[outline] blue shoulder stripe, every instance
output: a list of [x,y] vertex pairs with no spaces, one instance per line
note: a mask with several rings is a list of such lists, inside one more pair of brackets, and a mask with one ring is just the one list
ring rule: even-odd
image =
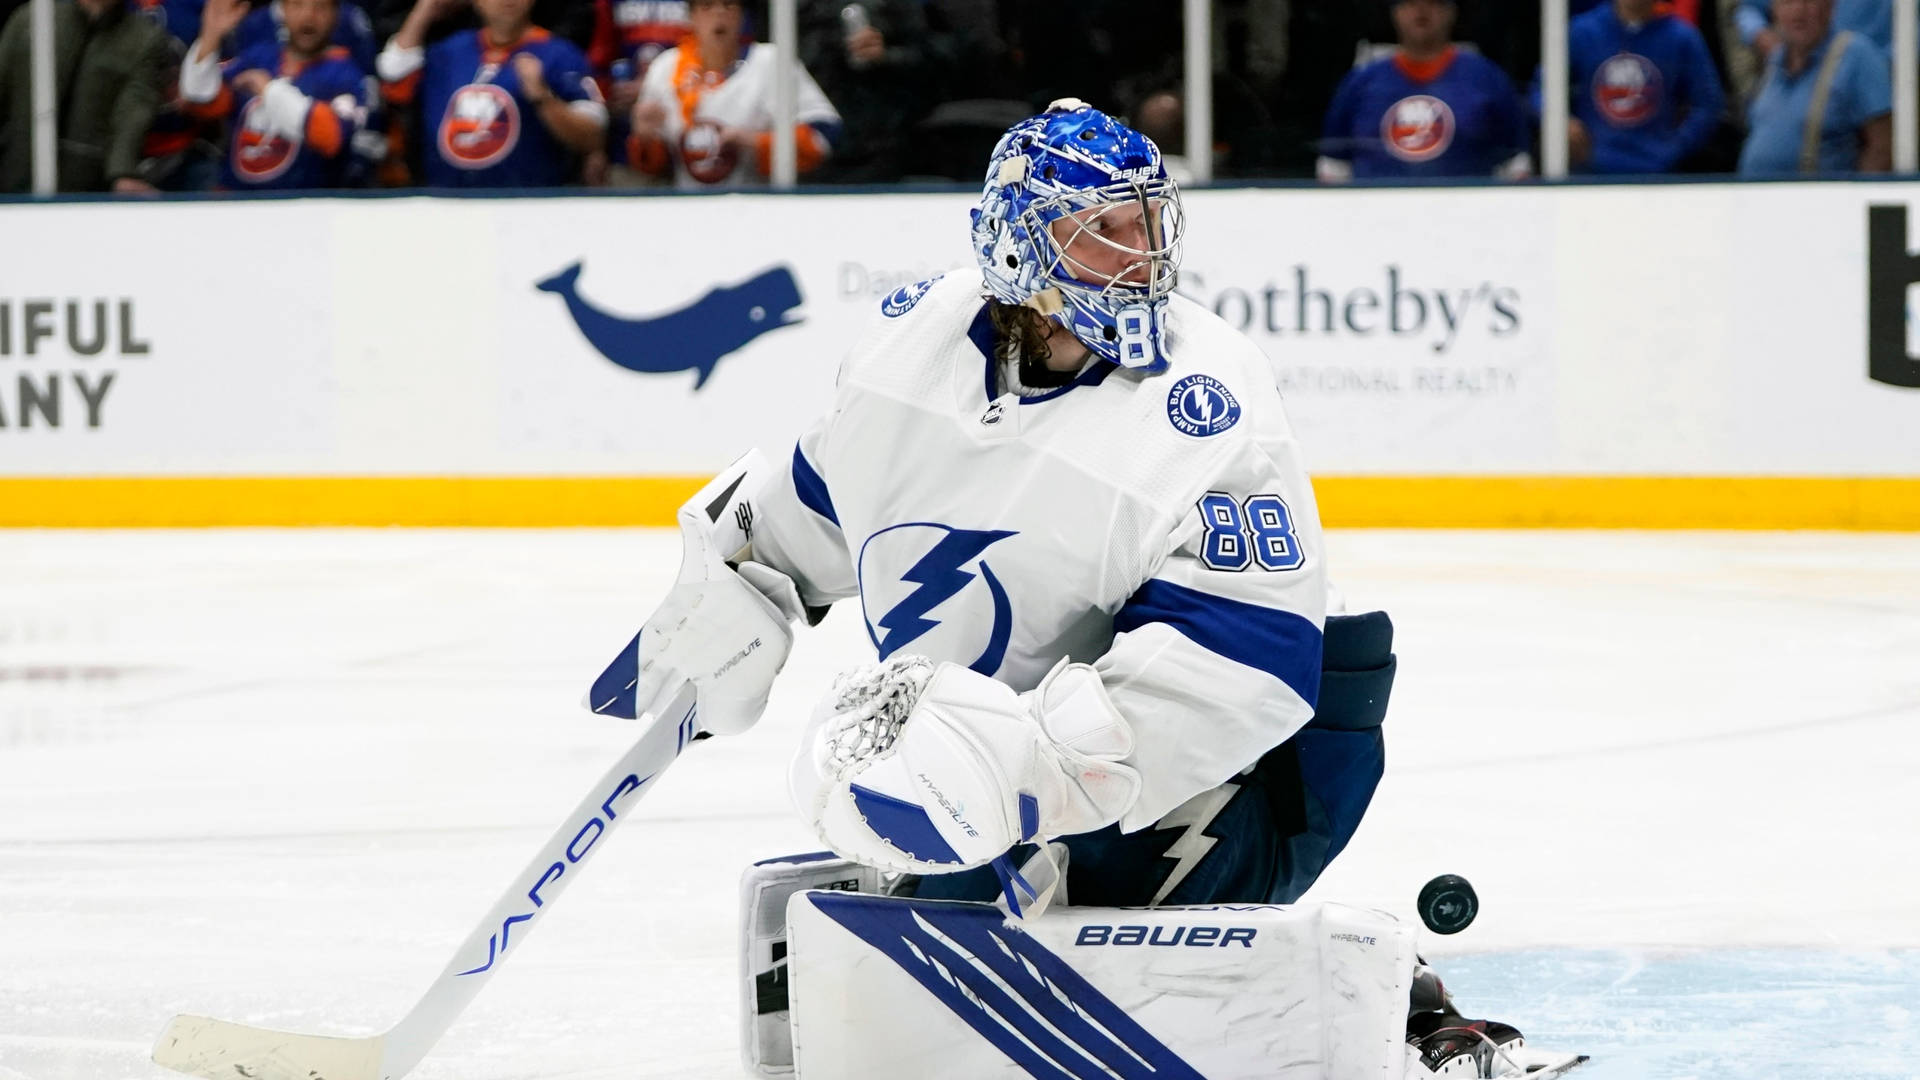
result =
[[792,457],[792,473],[798,495],[804,505],[837,526],[840,524],[824,480],[807,460],[797,442]]
[[1130,631],[1151,623],[1163,623],[1207,650],[1280,679],[1311,706],[1316,706],[1322,665],[1322,632],[1309,620],[1297,614],[1210,594],[1153,578],[1140,587],[1114,616],[1115,633]]

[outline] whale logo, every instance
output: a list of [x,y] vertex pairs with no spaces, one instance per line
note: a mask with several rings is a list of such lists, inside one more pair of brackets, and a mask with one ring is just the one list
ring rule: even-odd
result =
[[716,287],[686,307],[647,318],[624,318],[599,310],[580,296],[577,283],[585,263],[577,262],[535,285],[538,290],[559,294],[583,337],[606,358],[629,370],[645,373],[697,372],[695,391],[705,384],[719,361],[765,333],[803,321],[791,313],[803,303],[799,287],[789,266],[775,266],[737,285]]

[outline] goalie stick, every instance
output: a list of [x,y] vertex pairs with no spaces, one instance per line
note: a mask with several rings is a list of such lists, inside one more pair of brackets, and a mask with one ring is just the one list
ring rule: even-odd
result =
[[156,1043],[152,1060],[165,1067],[211,1080],[398,1080],[412,1070],[428,1053],[558,897],[578,875],[585,861],[697,734],[693,687],[687,683],[664,709],[648,721],[647,729],[587,794],[458,949],[425,994],[401,1020],[382,1035],[341,1037],[275,1031],[196,1015],[175,1015]]
[[[639,685],[639,635],[618,662],[596,682],[588,706],[597,713],[644,718],[645,730],[583,798],[457,950],[425,994],[397,1024],[378,1036],[344,1037],[282,1032],[195,1015],[175,1015],[156,1043],[152,1060],[167,1068],[210,1080],[400,1080],[428,1053],[578,873],[586,860],[661,774],[700,733],[696,717],[696,690],[691,682]],[[680,511],[683,530],[691,528],[681,582],[725,570],[717,552],[744,552],[750,539],[751,500],[769,473],[761,455],[753,450],[709,482]],[[634,678],[618,677],[632,654]]]

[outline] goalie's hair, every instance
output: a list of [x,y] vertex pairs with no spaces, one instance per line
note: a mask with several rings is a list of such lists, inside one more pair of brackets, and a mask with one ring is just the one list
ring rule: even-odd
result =
[[1055,328],[1045,316],[1028,306],[1003,303],[988,294],[986,298],[990,320],[995,332],[995,353],[999,359],[1017,358],[1024,363],[1043,368],[1051,356],[1051,350],[1047,342]]

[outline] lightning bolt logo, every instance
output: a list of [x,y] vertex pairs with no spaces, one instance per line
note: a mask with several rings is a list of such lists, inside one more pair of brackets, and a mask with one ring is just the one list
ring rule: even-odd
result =
[[1163,857],[1175,859],[1176,863],[1150,902],[1150,906],[1159,906],[1217,843],[1217,838],[1206,834],[1207,829],[1240,789],[1240,785],[1229,782],[1192,797],[1156,822],[1155,830],[1184,827],[1184,833],[1163,853]]
[[[927,614],[957,594],[977,578],[983,579],[992,598],[993,620],[985,651],[969,666],[983,674],[993,674],[1003,658],[1011,630],[1011,606],[1005,588],[980,556],[989,546],[1018,533],[1005,530],[966,530],[933,523],[909,523],[876,532],[867,543],[897,529],[932,528],[945,534],[899,577],[917,587],[867,627],[880,659],[886,659],[941,624]],[[978,574],[968,567],[977,565]]]

